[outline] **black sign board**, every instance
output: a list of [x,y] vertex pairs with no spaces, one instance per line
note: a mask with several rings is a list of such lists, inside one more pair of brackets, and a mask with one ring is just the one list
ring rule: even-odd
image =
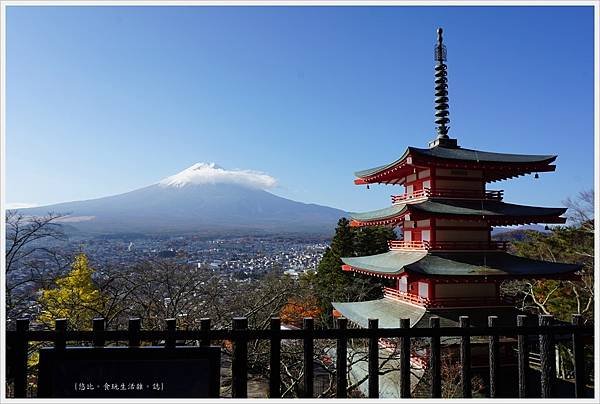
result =
[[174,348],[156,347],[68,347],[64,349],[44,348],[40,350],[38,385],[38,397],[43,398],[211,398],[219,397],[220,383],[220,347],[178,347]]

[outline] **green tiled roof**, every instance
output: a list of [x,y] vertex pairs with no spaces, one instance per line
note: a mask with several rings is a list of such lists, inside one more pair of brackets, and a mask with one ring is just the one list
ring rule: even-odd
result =
[[341,257],[342,262],[355,268],[377,273],[386,274],[398,274],[402,272],[404,267],[417,262],[421,260],[427,256],[427,251],[393,251],[395,250],[385,253],[360,257]]
[[425,212],[456,215],[466,215],[507,216],[559,216],[565,212],[567,208],[550,208],[512,204],[499,201],[489,200],[463,200],[441,199],[429,199],[422,203],[412,205],[411,208]]
[[432,157],[457,160],[464,160],[480,162],[505,163],[523,164],[524,163],[550,163],[556,159],[557,155],[528,155],[520,154],[500,153],[461,148],[438,147],[428,149],[409,147],[411,153]]
[[566,208],[551,208],[512,204],[499,201],[489,200],[469,200],[447,199],[435,198],[437,199],[427,199],[420,203],[404,204],[398,204],[382,209],[361,213],[350,213],[350,218],[360,221],[370,221],[387,219],[398,215],[405,212],[405,210],[413,211],[417,211],[435,214],[466,216],[492,216],[535,217],[554,217],[562,215],[566,210]]
[[355,175],[360,178],[368,177],[395,166],[403,160],[410,154],[437,158],[453,160],[472,161],[486,163],[527,164],[545,163],[548,164],[552,162],[556,159],[557,155],[530,155],[501,153],[489,152],[471,149],[460,148],[452,148],[437,146],[429,149],[409,147],[407,149],[400,158],[389,164],[376,167],[356,172]]
[[393,250],[386,253],[368,256],[341,258],[344,263],[354,268],[376,273],[391,275],[399,274],[406,271],[435,276],[437,275],[466,276],[540,276],[571,273],[580,269],[581,265],[549,262],[541,261],[520,257],[503,252],[438,252],[416,251],[399,251]]
[[407,157],[412,148],[410,146],[402,156],[393,162],[388,164],[356,172],[355,171],[355,176],[361,178],[367,177],[375,174],[397,165]]
[[416,325],[426,312],[426,308],[394,301],[390,299],[382,299],[360,302],[352,302],[346,303],[332,302],[333,307],[341,313],[345,317],[364,328],[368,328],[368,318],[375,318],[379,319],[379,328],[399,328],[399,319],[404,318],[409,318],[411,328]]
[[509,326],[516,325],[516,316],[525,313],[513,307],[493,307],[483,308],[479,307],[467,308],[426,308],[390,299],[385,298],[381,299],[361,302],[332,302],[333,307],[341,313],[346,318],[364,328],[368,328],[368,318],[379,319],[379,328],[399,328],[399,318],[409,318],[411,328],[429,328],[429,318],[435,316],[440,317],[440,327],[458,327],[459,316],[469,316],[471,326],[487,326],[487,317],[491,315],[498,316],[497,325],[502,326]]
[[396,204],[389,207],[377,210],[360,213],[356,212],[350,212],[349,216],[353,219],[361,221],[380,220],[394,217],[402,213],[406,210],[406,204]]

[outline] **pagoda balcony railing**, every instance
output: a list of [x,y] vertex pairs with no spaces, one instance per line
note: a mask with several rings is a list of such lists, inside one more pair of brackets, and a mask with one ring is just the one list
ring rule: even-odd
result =
[[480,306],[501,306],[514,305],[515,301],[514,297],[506,295],[483,297],[479,296],[467,297],[437,298],[431,299],[401,291],[397,289],[389,287],[383,287],[384,297],[391,299],[410,303],[426,307],[467,307],[475,305]]
[[413,200],[429,198],[430,194],[430,189],[426,188],[415,191],[411,193],[407,193],[399,195],[391,195],[392,201],[393,204],[402,203]]
[[391,240],[387,242],[390,250],[446,250],[450,251],[457,250],[481,250],[506,251],[509,245],[509,241],[439,241],[433,242],[424,240],[424,241]]
[[392,203],[396,204],[409,202],[415,200],[425,199],[431,197],[454,199],[475,199],[482,200],[480,199],[501,201],[503,198],[503,190],[488,190],[484,191],[474,190],[462,190],[438,188],[434,189],[425,188],[413,192],[400,195],[391,195]]
[[431,303],[428,299],[421,296],[416,295],[400,291],[396,289],[388,287],[383,287],[384,297],[395,300],[402,301],[422,306],[428,307]]
[[419,250],[426,249],[430,249],[430,243],[427,241],[415,241],[393,240],[388,240],[388,247],[393,250],[402,249],[413,250],[411,249]]

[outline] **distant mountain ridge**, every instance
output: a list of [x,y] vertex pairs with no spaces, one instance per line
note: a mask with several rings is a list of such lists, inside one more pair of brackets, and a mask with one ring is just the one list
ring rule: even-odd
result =
[[494,228],[492,232],[492,237],[494,240],[513,241],[524,241],[526,238],[529,232],[536,232],[548,235],[551,232],[542,225],[522,225],[520,226],[504,227]]
[[276,182],[274,178],[262,173],[248,170],[226,170],[213,163],[197,163],[183,171],[149,186],[118,195],[88,200],[69,202],[19,210],[26,215],[42,215],[49,212],[68,213],[64,221],[68,226],[82,232],[100,234],[131,233],[192,233],[208,234],[293,233],[332,234],[338,219],[345,215],[345,211],[320,205],[303,203],[277,196],[262,189],[275,186]]

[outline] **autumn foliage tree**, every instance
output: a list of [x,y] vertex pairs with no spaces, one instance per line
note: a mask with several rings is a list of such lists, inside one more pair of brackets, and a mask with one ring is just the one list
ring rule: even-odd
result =
[[64,276],[55,279],[55,287],[42,290],[39,300],[41,311],[37,320],[49,328],[53,327],[55,318],[67,318],[69,324],[72,328],[82,330],[91,328],[93,318],[101,315],[104,304],[103,296],[92,278],[94,271],[89,265],[87,255],[80,253],[75,256],[70,271]]
[[317,318],[321,315],[323,311],[319,305],[318,299],[314,296],[310,296],[305,298],[296,296],[289,299],[280,312],[281,321],[285,324],[289,324],[297,327],[301,327],[305,317]]

